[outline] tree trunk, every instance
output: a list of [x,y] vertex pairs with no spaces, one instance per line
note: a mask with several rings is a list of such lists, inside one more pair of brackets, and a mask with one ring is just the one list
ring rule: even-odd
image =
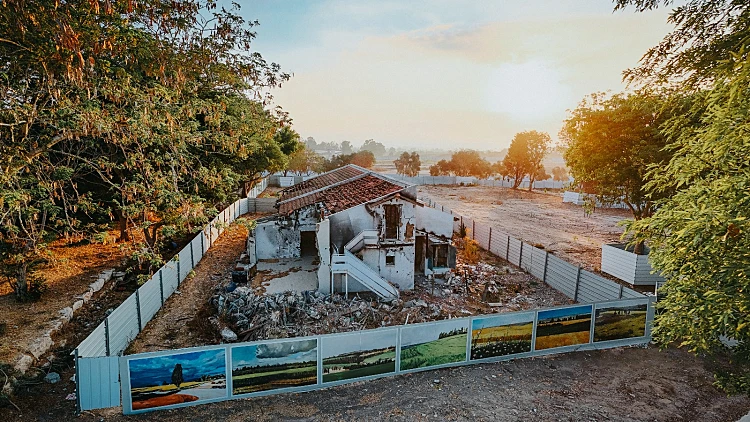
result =
[[15,291],[18,299],[22,300],[27,297],[28,291],[28,283],[27,272],[28,264],[24,261],[17,267],[16,272],[16,286]]
[[532,190],[533,185],[535,181],[536,180],[532,177],[530,177],[530,182],[528,187],[528,191],[531,192]]
[[129,242],[130,240],[128,226],[127,218],[125,217],[124,213],[119,210],[115,210],[114,212],[118,220],[118,224],[120,233],[117,241],[118,243],[125,242]]

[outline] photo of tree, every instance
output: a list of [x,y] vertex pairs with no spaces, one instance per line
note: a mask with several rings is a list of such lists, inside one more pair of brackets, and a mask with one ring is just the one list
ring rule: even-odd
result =
[[254,345],[233,347],[231,351],[232,369],[232,394],[236,395],[283,388],[306,386],[317,383],[317,360],[318,346],[316,338],[311,340],[296,340]]
[[493,316],[472,320],[472,326],[470,359],[474,360],[521,353],[531,352],[534,315],[533,313],[522,313]]
[[398,330],[390,330],[350,334],[332,337],[326,337],[322,338],[321,352],[323,357],[323,382],[331,382],[395,372],[396,348]]
[[132,410],[141,410],[191,402],[197,402],[227,397],[226,374],[226,358],[224,349],[209,350],[129,360],[128,364]]
[[594,342],[640,337],[645,336],[646,328],[646,321],[648,305],[644,304],[630,305],[625,304],[617,306],[608,306],[604,304],[597,305],[595,312],[594,337]]
[[536,337],[535,350],[540,350],[559,347],[589,343],[590,336],[592,305],[586,305],[567,308],[539,311],[538,316],[538,321],[536,329]]
[[412,326],[407,326],[401,329],[401,341],[400,370],[406,370],[430,367],[444,364],[465,361],[466,357],[466,346],[468,327],[468,320],[446,320],[432,325]]

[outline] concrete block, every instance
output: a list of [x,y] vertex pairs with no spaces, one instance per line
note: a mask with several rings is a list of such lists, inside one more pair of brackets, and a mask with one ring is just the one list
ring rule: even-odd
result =
[[38,359],[52,347],[54,343],[50,336],[47,334],[34,341],[29,347],[29,351],[34,357],[34,358]]
[[114,272],[114,269],[109,269],[104,271],[103,271],[100,276],[102,279],[103,277],[104,282],[110,281]]
[[60,315],[61,313],[61,319],[65,321],[66,322],[70,322],[68,321],[72,320],[74,311],[71,307],[67,307],[59,311]]
[[93,294],[93,291],[89,290],[81,296],[81,299],[86,303],[90,300]]
[[14,367],[15,370],[23,374],[26,373],[31,366],[34,362],[34,358],[28,355],[23,355],[16,363]]
[[72,306],[73,312],[77,311],[79,309],[83,306],[84,302],[83,300],[79,300],[75,302],[74,302]]
[[102,289],[103,286],[105,282],[104,278],[100,277],[97,281],[91,284],[90,288],[92,292],[97,292]]

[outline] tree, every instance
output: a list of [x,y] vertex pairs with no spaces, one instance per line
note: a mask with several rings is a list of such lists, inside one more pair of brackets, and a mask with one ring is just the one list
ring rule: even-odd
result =
[[308,175],[314,172],[321,172],[323,169],[323,165],[324,161],[323,157],[311,150],[303,146],[303,147],[294,152],[289,158],[286,170],[291,171],[299,175]]
[[491,164],[482,158],[478,151],[472,150],[461,150],[452,154],[450,167],[453,173],[457,176],[474,176],[480,178],[486,178],[492,173]]
[[178,363],[179,364],[175,364],[175,366],[173,370],[171,378],[172,384],[173,384],[179,389],[180,385],[184,382],[183,371],[182,365]]
[[556,166],[550,171],[552,172],[552,176],[554,181],[568,181],[569,179],[568,173],[566,167]]
[[628,206],[635,221],[650,216],[653,211],[655,193],[646,188],[648,168],[653,165],[665,165],[671,157],[671,152],[664,150],[668,140],[660,132],[660,126],[665,120],[667,114],[662,111],[663,99],[657,95],[643,91],[638,93],[626,95],[620,94],[608,98],[603,94],[594,94],[585,99],[567,118],[559,136],[567,148],[563,156],[576,182],[590,184],[599,200],[604,203],[616,203],[621,201]]
[[[692,0],[674,10],[670,19],[677,27],[645,55],[639,67],[625,74],[631,81],[646,84],[654,81],[679,88],[666,106],[680,112],[672,114],[662,127],[669,143],[667,147],[673,154],[667,165],[651,167],[649,189],[658,193],[674,191],[658,200],[653,216],[635,222],[627,228],[635,242],[649,241],[652,247],[650,257],[652,265],[666,277],[655,320],[654,339],[664,347],[675,342],[700,355],[729,355],[729,361],[722,361],[716,374],[717,384],[730,393],[750,393],[750,280],[746,271],[750,266],[750,227],[747,217],[750,201],[747,190],[750,185],[750,145],[746,135],[750,129],[750,61],[747,48],[750,3],[740,1]],[[639,11],[670,3],[654,0],[617,0],[618,9],[633,4]],[[727,347],[721,341],[724,337],[736,340],[737,346]]]
[[385,146],[381,143],[377,142],[372,139],[367,139],[364,143],[360,149],[360,151],[368,151],[372,153],[376,157],[382,157],[386,155],[386,150]]
[[415,152],[410,153],[404,151],[399,158],[394,161],[396,168],[398,174],[402,174],[406,176],[413,177],[418,175],[420,170],[421,165],[420,156]]
[[349,164],[354,164],[366,168],[371,168],[375,162],[375,158],[371,151],[360,151],[360,152],[344,155],[335,155],[329,160],[326,159],[323,166],[325,171],[329,171]]
[[517,189],[520,185],[524,177],[528,175],[530,180],[529,187],[530,191],[542,165],[541,163],[545,156],[551,142],[550,136],[546,133],[533,130],[517,133],[514,137],[506,155],[502,162],[508,175],[515,179],[512,188]]
[[429,167],[429,171],[431,176],[439,176],[450,175],[452,172],[452,163],[444,159],[441,159],[435,164]]
[[350,141],[343,141],[341,144],[341,153],[345,155],[353,153],[353,148]]
[[[735,0],[690,0],[674,8],[670,14],[668,21],[675,25],[675,29],[663,38],[661,42],[647,51],[641,59],[639,66],[624,73],[625,79],[630,82],[645,84],[673,85],[685,89],[698,89],[709,86],[720,75],[730,75],[733,71],[733,64],[739,59],[747,57],[747,37],[750,30],[750,2]],[[615,10],[620,10],[632,6],[640,12],[672,4],[673,0],[615,0]]]

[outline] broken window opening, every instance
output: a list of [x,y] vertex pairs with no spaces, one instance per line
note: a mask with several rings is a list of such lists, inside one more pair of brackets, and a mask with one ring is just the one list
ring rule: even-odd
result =
[[385,262],[387,266],[395,266],[395,255],[386,255],[386,259]]
[[434,267],[440,268],[444,268],[448,267],[448,244],[437,244],[433,246],[433,262]]
[[400,216],[401,212],[401,206],[397,205],[384,205],[385,217],[385,239],[398,239],[399,231]]

